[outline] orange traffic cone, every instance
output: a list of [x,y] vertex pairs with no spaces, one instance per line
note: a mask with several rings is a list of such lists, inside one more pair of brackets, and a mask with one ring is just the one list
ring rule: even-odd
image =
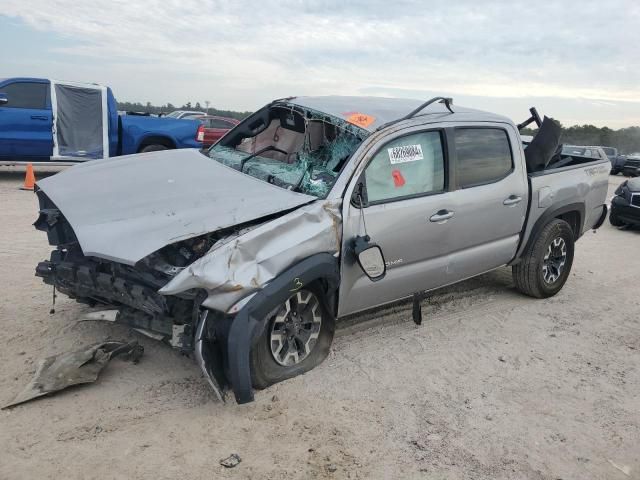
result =
[[28,190],[33,191],[35,186],[35,177],[33,167],[31,163],[30,162],[27,166],[26,170],[25,179],[23,187],[20,188],[23,190]]

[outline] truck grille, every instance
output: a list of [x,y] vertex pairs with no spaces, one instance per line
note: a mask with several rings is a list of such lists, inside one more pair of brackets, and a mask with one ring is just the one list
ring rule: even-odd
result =
[[640,159],[632,158],[634,159],[627,159],[627,160],[624,165],[626,167],[640,167]]
[[631,198],[631,202],[630,202],[632,206],[640,208],[640,194],[633,194]]

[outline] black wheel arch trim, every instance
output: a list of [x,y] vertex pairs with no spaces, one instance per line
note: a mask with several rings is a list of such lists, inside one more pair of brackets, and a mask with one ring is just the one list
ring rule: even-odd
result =
[[[250,354],[253,343],[262,332],[265,326],[268,314],[289,297],[294,292],[316,281],[321,280],[325,281],[328,298],[324,299],[330,303],[335,302],[335,295],[339,282],[339,259],[330,253],[320,253],[307,258],[289,268],[256,293],[252,299],[240,310],[231,323],[226,340],[227,363],[227,375],[237,403],[241,404],[250,402],[254,400],[250,368]],[[333,305],[328,310],[333,313],[337,310]]]
[[593,225],[592,229],[595,230],[599,229],[604,223],[606,219],[609,210],[607,206],[608,205],[602,205],[602,213],[596,224]]
[[577,212],[579,216],[578,221],[578,231],[574,231],[574,240],[577,240],[581,236],[585,220],[585,208],[584,203],[572,203],[555,208],[550,207],[535,223],[524,247],[519,248],[516,259],[510,263],[512,265],[519,262],[523,253],[527,251],[535,241],[542,229],[552,220],[564,214],[573,212]]

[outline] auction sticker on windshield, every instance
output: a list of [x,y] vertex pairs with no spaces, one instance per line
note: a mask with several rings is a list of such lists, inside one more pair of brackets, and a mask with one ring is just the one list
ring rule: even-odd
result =
[[415,145],[400,146],[387,149],[391,165],[392,164],[397,164],[416,161],[423,160],[424,158],[420,143]]

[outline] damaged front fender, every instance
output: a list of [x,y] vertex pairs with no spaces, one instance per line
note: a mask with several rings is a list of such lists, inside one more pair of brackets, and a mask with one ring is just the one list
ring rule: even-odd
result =
[[340,211],[341,201],[331,200],[318,200],[255,228],[242,235],[225,242],[219,242],[205,255],[184,269],[158,292],[164,295],[175,295],[190,289],[205,289],[208,296],[201,305],[206,308],[226,312],[235,304],[248,295],[261,289],[289,267],[312,255],[320,253],[339,254],[341,242],[341,222]]

